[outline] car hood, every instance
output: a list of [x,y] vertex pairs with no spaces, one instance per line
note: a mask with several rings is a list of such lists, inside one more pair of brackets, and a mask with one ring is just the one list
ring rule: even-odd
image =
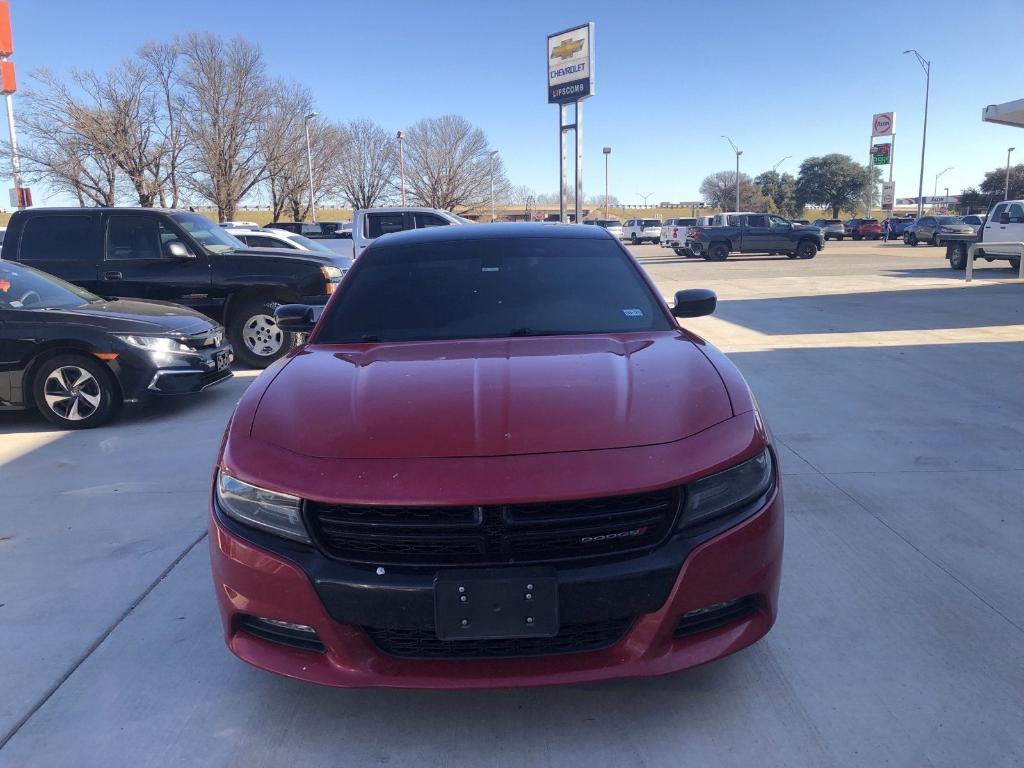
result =
[[722,378],[696,345],[678,332],[661,333],[387,344],[313,345],[296,354],[273,379],[254,414],[251,437],[303,455],[350,459],[500,456],[629,447],[665,443],[688,437],[734,415]]
[[221,258],[231,259],[238,258],[251,259],[255,257],[296,262],[314,263],[323,266],[336,265],[339,257],[315,251],[285,248],[242,248],[221,255]]
[[216,327],[215,323],[205,316],[188,308],[166,302],[122,299],[107,299],[70,309],[34,310],[45,317],[73,322],[86,322],[91,325],[101,327],[110,332],[127,333],[177,334],[188,335],[204,332]]

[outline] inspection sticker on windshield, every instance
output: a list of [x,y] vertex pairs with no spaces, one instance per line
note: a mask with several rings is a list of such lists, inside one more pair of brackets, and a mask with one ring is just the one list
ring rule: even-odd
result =
[[624,315],[628,317],[643,317],[643,310],[636,308],[628,308],[622,310]]

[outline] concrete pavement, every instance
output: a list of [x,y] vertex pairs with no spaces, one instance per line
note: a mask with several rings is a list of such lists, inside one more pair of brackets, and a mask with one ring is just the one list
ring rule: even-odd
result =
[[717,264],[676,258],[647,245],[635,250],[664,293],[702,284],[720,292],[719,312],[690,326],[729,353],[748,378],[779,443],[787,502],[787,543],[780,619],[765,641],[724,661],[665,678],[556,689],[464,693],[330,690],[288,681],[249,668],[224,650],[213,602],[203,527],[212,458],[231,407],[250,378],[241,378],[190,403],[172,404],[88,433],[54,434],[29,415],[0,414],[0,741],[0,766],[446,765],[1013,766],[1024,763],[1024,566],[1020,553],[1024,547],[1024,288],[1007,269],[981,269],[970,287],[944,266],[938,249],[833,242],[813,261],[746,259]]

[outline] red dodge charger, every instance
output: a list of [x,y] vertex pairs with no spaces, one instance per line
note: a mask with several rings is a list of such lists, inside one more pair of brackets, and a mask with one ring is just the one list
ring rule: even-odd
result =
[[262,373],[241,399],[230,421],[216,469],[210,518],[213,576],[227,643],[235,654],[258,667],[302,680],[337,686],[464,688],[557,684],[666,673],[702,664],[742,649],[766,635],[776,616],[783,543],[783,501],[776,456],[748,385],[724,355],[675,321],[713,312],[716,296],[705,289],[680,290],[671,311],[626,249],[602,228],[581,226],[517,224],[437,228],[384,235],[360,256],[318,319],[310,306],[284,305],[276,311],[282,329],[309,333],[308,341]]

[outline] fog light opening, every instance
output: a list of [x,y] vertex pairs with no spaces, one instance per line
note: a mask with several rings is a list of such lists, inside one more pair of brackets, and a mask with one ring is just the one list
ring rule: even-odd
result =
[[240,615],[237,620],[237,626],[239,630],[266,641],[301,649],[323,652],[325,648],[317,633],[313,627],[306,625],[268,618],[248,615]]
[[674,633],[676,639],[707,631],[744,619],[748,618],[757,610],[758,600],[756,596],[750,595],[736,600],[717,603],[687,612],[682,617]]

